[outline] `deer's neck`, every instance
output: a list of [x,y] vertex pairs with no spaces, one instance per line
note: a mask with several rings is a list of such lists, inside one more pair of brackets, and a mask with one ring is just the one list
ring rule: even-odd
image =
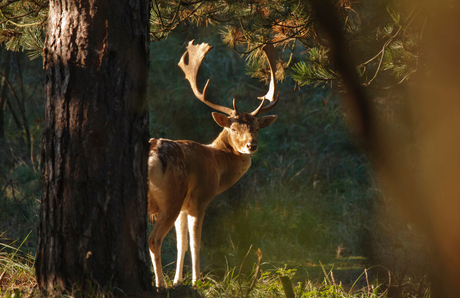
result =
[[229,135],[228,131],[225,128],[214,141],[211,145],[214,148],[221,151],[235,154],[236,155],[241,155],[241,153],[236,150],[237,149],[233,147],[230,142]]
[[252,154],[245,154],[241,153],[234,148],[229,140],[228,132],[225,128],[210,146],[217,151],[215,151],[216,158],[220,160],[221,165],[220,180],[224,185],[220,185],[220,192],[224,191],[230,187],[235,183],[246,173],[249,168],[251,164]]

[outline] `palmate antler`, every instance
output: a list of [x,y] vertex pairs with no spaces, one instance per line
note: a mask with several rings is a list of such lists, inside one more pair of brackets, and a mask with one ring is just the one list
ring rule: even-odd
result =
[[[258,97],[262,102],[258,109],[251,113],[252,115],[256,116],[257,114],[266,112],[272,109],[278,104],[279,100],[279,93],[277,94],[275,100],[276,88],[276,82],[275,78],[276,68],[276,52],[274,46],[271,44],[266,44],[262,49],[269,63],[270,73],[270,85],[269,90],[266,95],[262,97]],[[263,107],[265,99],[271,103],[267,106]]]
[[218,111],[231,115],[235,112],[230,108],[215,104],[211,102],[206,99],[206,94],[209,82],[209,78],[204,88],[202,93],[198,90],[197,83],[197,76],[198,70],[205,56],[213,47],[206,43],[203,43],[199,45],[193,45],[194,40],[190,40],[187,50],[183,55],[180,60],[178,64],[184,72],[186,76],[186,78],[190,83],[192,89],[196,97],[201,101],[210,107]]
[[[206,95],[209,82],[209,78],[204,88],[202,93],[198,90],[197,83],[197,74],[200,66],[205,56],[213,47],[206,43],[198,45],[193,44],[194,40],[191,40],[187,46],[187,50],[180,59],[179,65],[186,75],[186,79],[190,82],[191,87],[196,97],[201,101],[210,107],[216,110],[231,116],[235,116],[237,113],[236,102],[234,98],[233,103],[233,109],[215,104],[207,100]],[[279,100],[279,94],[275,100],[276,86],[275,78],[276,64],[276,53],[273,45],[267,44],[262,48],[268,60],[270,69],[270,85],[268,93],[264,97],[259,97],[262,101],[258,108],[251,113],[254,117],[260,113],[266,112],[274,108],[277,104]],[[270,101],[269,105],[265,107],[263,106],[266,100]]]

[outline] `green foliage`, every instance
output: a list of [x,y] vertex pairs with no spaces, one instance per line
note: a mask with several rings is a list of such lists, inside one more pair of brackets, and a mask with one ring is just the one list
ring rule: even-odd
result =
[[[321,48],[314,47],[309,49],[305,57],[306,62],[302,61],[295,63],[292,69],[293,73],[292,78],[301,86],[313,84],[326,84],[338,79],[338,75],[334,72],[332,67],[330,65],[326,64],[328,60],[328,55],[327,57],[328,50]],[[322,61],[327,61],[325,63]]]
[[[300,87],[309,84],[339,83],[340,79],[328,55],[329,47],[316,23],[315,15],[307,1],[277,0],[237,1],[215,0],[190,1],[168,0],[154,0],[151,6],[150,35],[152,41],[158,41],[168,37],[172,32],[183,31],[203,25],[219,26],[223,41],[238,52],[247,54],[247,72],[257,78],[267,80],[268,74],[260,48],[264,43],[273,43],[278,49],[279,55],[277,80],[282,81],[287,76],[291,77]],[[418,60],[422,33],[412,25],[417,18],[421,18],[423,9],[420,4],[409,10],[392,1],[388,0],[383,2],[363,1],[356,2],[346,1],[336,6],[342,27],[344,38],[353,56],[363,85],[387,88],[407,81],[418,68]],[[31,59],[39,57],[44,45],[43,38],[48,10],[48,0],[18,0],[4,2],[0,7],[0,42],[4,42],[8,50],[27,50]]]
[[[389,87],[405,82],[418,68],[418,62],[421,40],[419,37],[422,33],[419,28],[413,25],[421,16],[421,7],[415,6],[408,10],[404,9],[397,3],[390,2],[384,7],[379,6],[369,9],[368,6],[361,7],[360,14],[364,18],[351,20],[355,23],[356,30],[351,34],[362,34],[361,38],[352,40],[351,43],[358,61],[362,61],[357,67],[362,79],[363,84],[366,86],[373,84],[377,87]],[[378,24],[374,32],[367,30],[369,22]]]
[[[312,84],[332,84],[341,87],[340,79],[328,54],[330,47],[316,23],[315,14],[306,0],[302,2],[281,0],[273,1],[260,0],[256,1],[220,1],[200,1],[191,3],[170,0],[167,4],[156,0],[152,10],[151,31],[154,40],[163,38],[174,30],[184,29],[202,24],[219,26],[223,41],[237,52],[247,54],[247,74],[265,81],[269,75],[260,48],[264,43],[273,43],[278,50],[279,54],[277,80],[282,82],[286,76],[290,77],[300,86]],[[362,1],[356,2],[346,1],[336,6],[342,27],[343,37],[352,55],[363,86],[371,86],[384,90],[406,82],[418,68],[422,32],[413,25],[419,19],[424,17],[421,5],[405,8],[393,1],[376,2],[370,1]]]
[[24,50],[29,51],[29,57],[32,59],[40,57],[43,50],[43,32],[46,27],[46,21],[48,17],[49,7],[49,0],[14,0],[12,1],[2,1],[0,5],[0,44],[5,43],[6,49],[15,51]]

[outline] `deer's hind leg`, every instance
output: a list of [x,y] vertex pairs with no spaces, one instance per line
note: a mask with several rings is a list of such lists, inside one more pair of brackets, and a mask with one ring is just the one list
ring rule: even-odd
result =
[[[203,195],[195,197],[195,203],[190,205],[188,209],[188,214],[187,219],[188,223],[188,227],[190,238],[190,248],[192,260],[192,283],[194,284],[197,280],[201,278],[200,267],[200,260],[199,255],[201,243],[202,227],[205,214],[205,210],[207,205],[213,198],[213,196],[209,196]],[[196,200],[197,197],[200,200]]]
[[152,232],[149,237],[149,246],[155,273],[155,283],[157,287],[165,287],[161,258],[161,248],[163,240],[167,233],[169,232],[180,213],[185,194],[181,193],[177,190],[170,189],[168,192],[160,192],[158,189],[154,194],[156,203],[158,206],[159,211],[156,215],[156,221]]
[[188,225],[190,236],[190,242],[192,262],[192,285],[201,277],[200,268],[200,260],[199,255],[201,243],[201,237],[202,227],[204,216],[204,212],[203,216],[199,215],[198,216],[188,215]]
[[175,286],[179,284],[183,278],[183,267],[185,254],[188,249],[188,242],[187,225],[188,227],[187,218],[187,211],[181,211],[178,217],[175,222],[176,235],[177,243],[177,254],[176,271],[174,281]]

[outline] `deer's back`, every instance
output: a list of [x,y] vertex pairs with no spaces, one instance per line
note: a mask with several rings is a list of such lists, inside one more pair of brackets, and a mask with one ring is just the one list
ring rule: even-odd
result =
[[170,201],[179,202],[184,206],[184,200],[200,196],[215,196],[218,189],[219,177],[220,177],[214,154],[213,149],[207,146],[191,141],[175,141],[164,139],[151,139],[148,164],[149,170],[149,213],[153,214],[157,213],[162,206]]

